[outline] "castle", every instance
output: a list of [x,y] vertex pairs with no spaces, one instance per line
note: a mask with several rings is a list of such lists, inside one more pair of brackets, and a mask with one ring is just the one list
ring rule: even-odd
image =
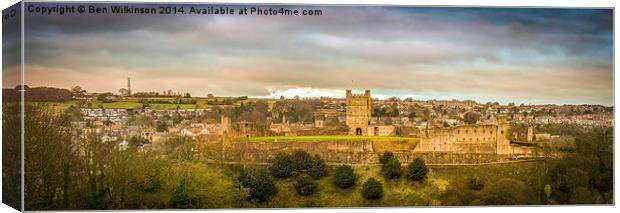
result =
[[346,124],[349,128],[349,135],[366,136],[386,136],[394,134],[395,127],[391,125],[371,125],[372,100],[370,95],[371,91],[367,90],[362,94],[353,94],[349,88],[346,92]]
[[[492,124],[482,124],[462,125],[446,128],[435,128],[434,126],[427,129],[425,134],[420,138],[420,142],[412,152],[419,154],[424,154],[433,153],[433,155],[443,153],[449,153],[449,156],[455,156],[462,155],[458,160],[452,159],[432,160],[439,162],[489,162],[498,160],[498,158],[513,158],[517,156],[532,156],[534,151],[533,147],[525,147],[510,143],[510,132],[508,123],[504,119],[500,119]],[[355,94],[348,90],[346,92],[346,124],[349,128],[349,135],[368,136],[383,136],[394,135],[396,128],[392,125],[375,125],[371,123],[372,101],[369,89],[362,94]],[[531,143],[533,136],[532,128],[528,128],[527,141]],[[462,158],[472,158],[470,159],[460,159]]]
[[[312,154],[317,154],[328,163],[345,164],[378,164],[380,154],[390,150],[402,162],[409,162],[418,157],[430,164],[477,164],[538,158],[543,157],[531,143],[533,139],[533,129],[529,129],[527,139],[531,144],[513,143],[514,135],[509,124],[504,117],[500,117],[492,122],[477,124],[471,124],[443,127],[429,126],[416,138],[395,137],[390,140],[382,140],[378,138],[369,138],[362,140],[327,139],[318,141],[314,141],[301,139],[283,142],[253,142],[246,139],[239,142],[226,144],[223,157],[227,161],[266,163],[280,152],[289,150],[302,149]],[[383,136],[396,135],[397,126],[393,125],[381,125],[373,123],[371,91],[367,90],[361,94],[355,94],[347,89],[346,94],[346,122],[348,135],[363,136]],[[252,135],[265,135],[265,128],[243,122],[232,126],[229,119],[223,118],[222,125],[225,129],[236,133],[236,137],[248,137]],[[323,125],[321,121],[315,122],[314,127]]]

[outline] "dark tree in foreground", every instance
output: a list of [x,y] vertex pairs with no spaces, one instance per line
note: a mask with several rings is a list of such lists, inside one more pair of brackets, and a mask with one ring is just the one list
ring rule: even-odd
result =
[[293,171],[292,166],[292,159],[290,155],[282,152],[277,154],[275,158],[271,160],[271,164],[269,168],[270,171],[273,176],[277,178],[287,178],[291,176]]
[[392,152],[384,152],[380,157],[381,168],[381,172],[382,176],[388,179],[396,179],[400,177],[401,175],[400,161],[394,156]]
[[300,173],[308,172],[307,171],[312,165],[312,157],[310,154],[303,150],[297,149],[296,151],[295,149],[291,155],[292,163],[293,175],[297,175]]
[[307,170],[307,174],[311,176],[311,177],[315,179],[319,179],[322,177],[327,176],[328,172],[327,166],[324,160],[320,158],[320,156],[319,155],[315,155],[312,159],[310,167]]
[[428,171],[428,169],[424,162],[421,158],[417,158],[409,164],[407,168],[406,174],[406,178],[412,181],[420,181],[426,178]]
[[304,175],[300,177],[299,177],[294,184],[294,188],[298,195],[304,196],[308,196],[313,194],[317,191],[318,187],[316,183],[310,177]]
[[361,192],[362,196],[366,199],[371,200],[375,200],[381,198],[383,195],[383,189],[382,184],[373,178],[370,178],[363,184]]
[[249,189],[249,194],[248,199],[260,202],[264,202],[268,200],[277,194],[277,189],[273,180],[267,171],[263,169],[249,169],[247,170],[242,170],[240,176],[239,174],[238,180],[242,186]]
[[345,189],[351,187],[355,185],[357,180],[357,177],[352,167],[348,165],[342,165],[337,167],[334,173],[334,177],[333,181],[334,185],[340,188]]

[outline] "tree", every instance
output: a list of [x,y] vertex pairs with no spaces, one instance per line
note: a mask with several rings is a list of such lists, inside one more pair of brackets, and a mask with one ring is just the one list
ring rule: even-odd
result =
[[304,196],[308,196],[315,193],[317,191],[318,187],[316,183],[308,176],[303,175],[298,178],[294,184],[294,188],[298,195]]
[[86,91],[84,90],[79,86],[75,86],[71,88],[71,92],[74,96],[79,97],[83,95]]
[[310,176],[315,179],[319,179],[322,177],[327,176],[328,172],[327,166],[324,160],[320,158],[320,157],[317,153],[312,159],[312,160],[310,168],[308,168],[307,173]]
[[475,124],[480,120],[481,114],[477,112],[471,111],[466,113],[465,112],[464,118],[464,122],[468,124]]
[[128,96],[129,94],[129,90],[124,88],[122,88],[118,90],[119,94],[122,96]]
[[264,202],[268,200],[277,194],[277,189],[273,180],[269,175],[269,171],[262,169],[249,169],[245,170],[242,170],[240,176],[239,174],[238,180],[242,186],[249,189],[249,194],[248,199],[253,201]]
[[184,178],[174,189],[171,197],[169,203],[170,208],[183,209],[193,209],[201,207],[201,199],[195,195],[195,186],[190,186],[191,183],[186,179]]
[[374,178],[370,178],[363,184],[361,192],[362,196],[366,199],[371,200],[375,200],[381,198],[383,195],[383,189],[382,184],[375,179]]
[[300,173],[304,173],[308,171],[308,169],[312,166],[312,162],[313,160],[311,155],[305,151],[303,150],[297,149],[296,151],[295,149],[291,155],[292,161],[291,165],[293,169],[293,174],[296,176],[300,174]]
[[[76,184],[72,178],[78,173],[77,164],[84,162],[78,159],[79,154],[76,143],[72,143],[71,134],[72,130],[59,125],[59,116],[52,107],[46,104],[38,104],[26,103],[24,107],[26,115],[23,120],[26,131],[24,135],[24,181],[25,210],[44,210],[68,208],[70,204],[69,195]],[[4,128],[10,129],[20,125],[14,125],[17,114],[3,114],[3,139],[5,143],[13,142],[18,145],[20,140],[14,140],[12,133],[5,132]],[[90,163],[100,165],[102,159],[97,155],[92,155]],[[7,159],[16,165],[7,165],[7,169],[21,164],[14,159]],[[13,109],[11,105],[3,104],[3,112]],[[100,146],[98,151],[105,152],[106,147]],[[92,188],[99,187],[101,182],[97,181]],[[12,174],[8,173],[4,178],[13,178]],[[13,153],[4,152],[7,157]],[[9,186],[7,190],[15,188],[13,186]]]
[[334,173],[334,177],[333,181],[334,185],[340,188],[345,189],[351,187],[355,185],[357,180],[357,176],[354,172],[353,168],[351,166],[347,165],[342,165],[337,167]]
[[108,102],[110,101],[109,98],[115,95],[109,92],[105,92],[107,93],[102,93],[97,95],[97,100],[103,102]]
[[[21,103],[19,102],[17,97],[8,98],[7,92],[3,91],[2,114],[2,202],[16,209],[21,209],[21,192],[22,188],[21,167],[22,163],[21,156],[21,134],[22,130],[20,124],[22,120],[20,115],[21,113]],[[42,145],[50,145],[53,143],[46,143]],[[48,163],[57,162],[57,160],[50,162],[43,162]],[[33,147],[26,146],[27,150]],[[27,198],[26,202],[27,206],[29,201]],[[41,128],[38,124],[36,128]],[[27,182],[24,184],[32,184]],[[39,137],[44,137],[43,135]]]
[[428,169],[424,162],[421,158],[417,158],[408,165],[407,170],[405,176],[408,179],[412,181],[420,181],[426,178],[428,171]]
[[272,175],[277,178],[286,178],[291,177],[293,172],[292,161],[291,155],[287,153],[281,152],[276,155],[276,157],[271,160],[271,165],[270,163],[269,169]]
[[483,190],[485,203],[489,205],[531,205],[536,204],[535,194],[530,187],[521,181],[510,178],[503,178],[491,184]]
[[397,179],[401,176],[401,172],[400,163],[398,160],[392,160],[394,161],[389,161],[389,162],[381,166],[381,173],[383,176],[384,177],[388,179]]
[[380,157],[381,169],[381,173],[383,177],[390,179],[396,179],[400,177],[401,176],[401,172],[400,163],[395,157],[392,152],[384,152]]
[[145,178],[141,180],[138,180],[138,188],[142,191],[148,193],[156,193],[160,191],[162,189],[163,185],[163,178],[160,170],[156,170],[149,172]]

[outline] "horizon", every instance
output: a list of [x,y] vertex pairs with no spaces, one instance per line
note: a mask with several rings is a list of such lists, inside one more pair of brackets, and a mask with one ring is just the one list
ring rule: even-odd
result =
[[[488,101],[482,102],[477,100],[469,99],[458,99],[454,98],[450,99],[431,98],[427,99],[420,98],[416,98],[409,96],[403,97],[379,95],[374,95],[371,87],[371,99],[384,101],[396,97],[399,101],[403,101],[408,98],[410,98],[414,101],[461,101],[459,102],[468,101],[473,101],[478,104],[497,103],[501,106],[506,106],[512,103],[516,106],[522,105],[529,106],[555,105],[560,106],[575,106],[588,105],[608,107],[614,107],[614,105],[593,104],[581,103],[573,104],[551,103],[540,103],[536,104],[512,102]],[[239,95],[225,96],[221,96],[212,93],[206,93],[205,95],[195,95],[190,93],[191,98],[205,98],[210,94],[211,94],[216,98],[230,98],[245,97],[253,99],[280,99],[282,96],[286,99],[294,99],[296,95],[293,94],[270,97],[272,96],[249,96],[241,94]],[[303,96],[297,95],[301,99],[318,99],[322,98],[341,99],[346,99],[346,95],[337,96],[324,95],[326,96]],[[87,93],[94,94],[111,93],[115,95],[120,95],[118,91],[114,92],[108,91],[86,91]],[[71,90],[71,88],[66,88],[50,86],[34,86],[24,85],[30,88],[38,88],[42,87],[64,89]],[[352,94],[363,94],[365,89],[352,89]],[[161,90],[162,92],[170,90],[183,96],[187,92],[177,91],[170,89]],[[136,92],[132,92],[132,95],[138,93],[150,93],[154,92],[159,93],[161,91],[138,91]],[[10,88],[2,88],[5,89],[13,89],[17,86]],[[163,97],[169,97],[161,94],[159,95]],[[344,95],[346,93],[346,89],[343,92]],[[78,85],[74,85],[77,86],[82,86]]]

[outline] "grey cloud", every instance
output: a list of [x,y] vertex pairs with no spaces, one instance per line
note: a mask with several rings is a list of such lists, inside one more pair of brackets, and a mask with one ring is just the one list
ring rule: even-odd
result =
[[[326,15],[320,17],[186,16],[163,17],[155,16],[131,16],[53,17],[49,19],[34,16],[28,19],[26,51],[27,63],[35,67],[29,83],[56,86],[87,85],[90,78],[105,78],[100,85],[89,85],[93,90],[114,91],[123,86],[122,82],[128,75],[135,79],[134,87],[144,90],[176,89],[203,95],[209,92],[231,95],[266,95],[269,89],[283,89],[301,87],[340,89],[356,86],[388,91],[398,91],[402,94],[424,94],[453,97],[473,96],[482,99],[487,97],[510,96],[524,102],[533,100],[575,103],[612,103],[612,61],[609,14],[597,11],[583,14],[554,12],[550,15],[521,8],[523,15],[506,8],[507,14],[492,11],[445,8],[346,7],[310,7],[323,9]],[[45,76],[60,74],[66,77],[60,78]]]

